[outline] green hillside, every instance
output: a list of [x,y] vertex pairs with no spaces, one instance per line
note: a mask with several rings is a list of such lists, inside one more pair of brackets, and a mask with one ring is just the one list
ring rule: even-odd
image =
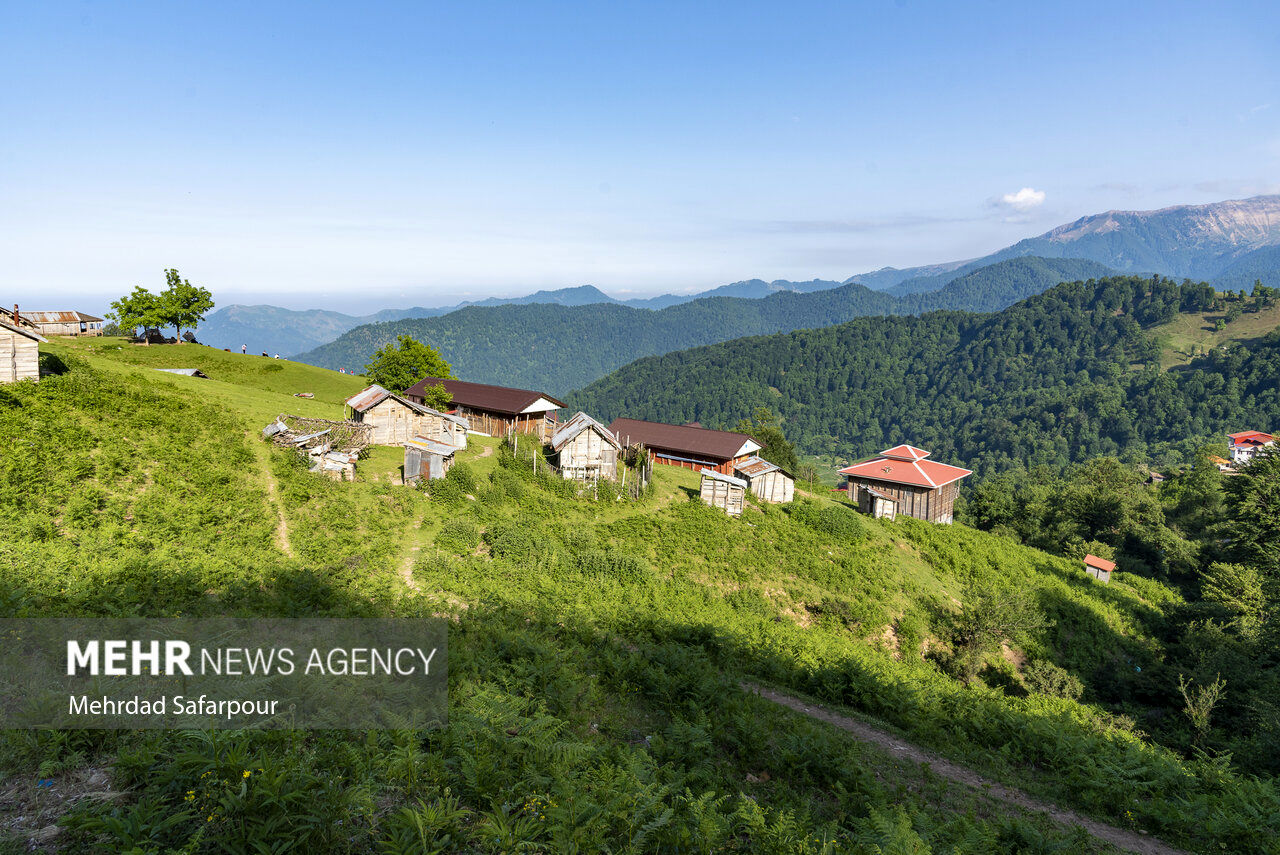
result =
[[[1160,338],[1181,323],[1181,310],[1197,315],[1212,289],[1163,280],[1119,277],[1060,286],[993,315],[938,312],[919,317],[861,319],[830,328],[739,340],[637,361],[570,396],[569,404],[608,419],[620,415],[679,423],[696,419],[705,425],[733,425],[762,405],[779,414],[790,439],[833,462],[857,459],[903,441],[934,451],[936,458],[961,464],[984,475],[1012,468],[1062,464],[1105,454],[1162,465],[1191,460],[1197,449],[1228,431],[1280,425],[1280,331],[1206,352],[1178,371],[1162,371]],[[1272,315],[1256,315],[1260,324]]]
[[1106,275],[1112,271],[1094,262],[1066,259],[1018,258],[980,269],[964,268],[964,275],[940,277],[931,293],[895,296],[854,283],[807,292],[803,288],[831,283],[784,283],[801,291],[785,291],[760,299],[707,297],[654,311],[604,303],[584,306],[529,305],[468,308],[439,317],[408,319],[357,327],[331,343],[297,356],[299,360],[333,369],[361,370],[373,352],[404,333],[439,349],[460,377],[475,381],[542,389],[557,395],[581,387],[638,358],[742,337],[838,324],[857,317],[920,313],[940,309],[987,311],[1001,308],[1064,281]]
[[[13,783],[0,807],[0,852],[24,852],[38,831],[65,852],[659,852],[864,853],[1115,852],[1089,835],[939,778],[840,731],[744,691],[742,681],[762,683],[860,715],[987,775],[1087,814],[1198,851],[1265,852],[1280,828],[1280,798],[1270,780],[1249,778],[1227,755],[1201,756],[1190,750],[1171,673],[1158,667],[1185,594],[1123,572],[1107,587],[1086,579],[1075,563],[972,528],[866,520],[828,492],[730,519],[696,501],[696,475],[659,466],[651,492],[636,502],[582,497],[490,440],[475,439],[449,477],[425,492],[398,486],[393,449],[362,462],[360,480],[342,484],[315,477],[256,436],[263,415],[292,402],[335,417],[353,377],[183,345],[136,349],[104,342],[44,345],[50,377],[0,388],[0,436],[9,452],[0,463],[0,607],[5,615],[447,615],[450,620],[450,727],[437,732],[323,733],[5,732],[0,739],[0,768]],[[978,647],[972,634],[1003,601],[1039,618]],[[145,369],[172,361],[203,368],[212,379],[174,377]],[[1170,719],[1157,738],[1144,735],[1132,716],[1156,710]],[[1253,734],[1212,732],[1209,743],[1246,749]],[[1132,667],[1120,690],[1111,675]]]

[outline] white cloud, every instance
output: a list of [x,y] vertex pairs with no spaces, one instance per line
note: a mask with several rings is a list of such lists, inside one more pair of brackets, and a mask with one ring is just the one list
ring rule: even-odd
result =
[[1028,211],[1043,204],[1046,198],[1046,192],[1025,187],[1013,193],[1007,193],[1000,197],[999,204],[1020,212]]

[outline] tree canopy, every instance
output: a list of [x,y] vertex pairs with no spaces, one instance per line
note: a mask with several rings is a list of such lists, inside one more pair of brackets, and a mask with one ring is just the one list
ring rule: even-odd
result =
[[[435,348],[418,341],[407,335],[400,335],[397,341],[378,349],[371,360],[365,367],[365,375],[372,382],[397,392],[403,392],[420,379],[426,377],[449,378],[453,377],[451,367]],[[437,384],[424,390],[424,401],[427,405],[438,409],[447,407],[451,398],[442,385]]]
[[182,329],[196,327],[214,305],[210,291],[181,278],[177,269],[165,269],[166,288],[158,294],[154,294],[142,286],[135,287],[134,291],[111,303],[112,312],[108,313],[108,318],[116,322],[120,329],[136,333],[137,329],[158,328],[171,326],[175,328],[177,340],[181,342]]

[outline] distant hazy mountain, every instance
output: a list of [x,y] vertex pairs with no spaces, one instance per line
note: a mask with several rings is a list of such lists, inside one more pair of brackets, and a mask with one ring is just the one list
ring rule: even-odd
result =
[[[796,283],[811,290],[778,289],[766,297],[705,297],[654,311],[610,303],[572,307],[544,304],[470,307],[438,317],[409,319],[354,328],[335,341],[294,358],[332,369],[360,370],[375,350],[404,333],[438,348],[459,377],[476,381],[541,389],[557,395],[582,386],[635,359],[740,337],[826,326],[869,315],[915,314],[938,309],[996,310],[1062,282],[1103,276],[1111,272],[1095,262],[1072,259],[1019,258],[1007,260],[959,277],[933,293],[898,296],[854,283],[832,288],[828,282]],[[748,295],[758,293],[758,286],[740,282]],[[758,283],[770,288],[778,283]]]
[[418,307],[387,309],[365,316],[356,316],[324,310],[291,310],[268,305],[231,305],[214,311],[197,330],[198,340],[211,346],[238,350],[242,344],[247,344],[250,352],[290,354],[312,349],[335,339],[347,331],[364,324],[393,321],[405,318],[425,318],[439,316],[467,306],[489,306],[544,303],[571,306],[617,301],[592,286],[581,286],[550,291],[542,290],[530,295],[514,298],[493,298],[441,307]]
[[1176,206],[1150,211],[1111,211],[1082,218],[983,257],[969,261],[904,269],[887,268],[848,279],[899,295],[935,291],[952,278],[1009,258],[1026,257],[1089,259],[1121,272],[1149,273],[1214,282],[1220,287],[1247,288],[1259,277],[1273,282],[1280,277],[1280,264],[1273,248],[1280,244],[1280,194],[1201,205]]
[[656,310],[714,296],[760,298],[783,292],[807,293],[839,287],[842,283],[825,280],[798,282],[776,280],[771,282],[755,279],[734,283],[699,293],[684,295],[668,294],[650,298],[617,299],[590,285],[551,290],[541,290],[529,295],[511,298],[489,298],[439,307],[420,307],[386,309],[361,317],[325,310],[291,310],[269,305],[230,305],[213,312],[196,331],[200,341],[211,346],[236,350],[246,343],[250,352],[292,354],[313,349],[337,338],[346,331],[365,324],[395,321],[406,318],[433,318],[468,307],[487,307],[540,304],[570,306],[613,304]]

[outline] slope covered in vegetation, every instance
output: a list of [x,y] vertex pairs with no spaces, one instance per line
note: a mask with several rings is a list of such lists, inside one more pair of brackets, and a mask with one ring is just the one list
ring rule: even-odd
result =
[[[1019,467],[1062,464],[1106,454],[1161,464],[1192,460],[1197,449],[1227,431],[1280,424],[1280,331],[1210,350],[1175,372],[1160,369],[1161,346],[1149,329],[1172,323],[1182,311],[1202,313],[1218,298],[1210,287],[1130,276],[1064,284],[990,316],[941,311],[920,317],[861,319],[829,328],[738,340],[637,361],[570,396],[569,403],[609,419],[618,415],[679,423],[696,419],[707,426],[733,424],[763,405],[779,414],[789,437],[807,451],[847,461],[905,441],[984,474]],[[1259,298],[1236,298],[1243,319],[1262,306]]]
[[1087,260],[1015,259],[938,282],[936,292],[895,296],[854,283],[810,292],[783,291],[761,299],[706,297],[652,312],[616,304],[577,306],[529,305],[465,309],[440,317],[410,319],[358,327],[331,343],[296,357],[319,366],[360,370],[376,350],[404,333],[439,349],[460,377],[475,381],[544,389],[556,395],[580,387],[635,359],[740,337],[838,324],[856,317],[913,314],[940,309],[982,311],[1001,308],[1065,280],[1106,274],[1108,269]]
[[[1280,807],[1273,784],[1249,779],[1231,765],[1144,737],[1095,677],[1130,662],[1150,667],[1164,656],[1160,630],[1181,595],[1150,580],[1122,574],[1107,588],[1085,579],[1074,562],[968,528],[868,520],[823,495],[730,519],[694,501],[696,475],[660,466],[651,493],[632,503],[581,497],[489,440],[478,440],[446,479],[426,493],[397,486],[392,473],[366,460],[361,481],[338,484],[312,475],[259,440],[250,423],[278,397],[247,367],[240,396],[214,391],[216,383],[134,370],[127,350],[79,356],[60,346],[63,374],[3,389],[0,434],[11,449],[0,471],[6,514],[0,522],[0,602],[6,615],[449,615],[450,725],[445,731],[362,734],[5,733],[0,762],[13,781],[46,777],[67,788],[86,770],[107,768],[117,796],[61,802],[65,851],[589,851],[926,852],[1105,851],[1096,842],[906,770],[892,758],[742,691],[740,680],[764,681],[877,717],[923,744],[1040,795],[1196,849],[1263,852]],[[40,805],[33,801],[5,818],[13,848]],[[1040,620],[975,633],[1008,613],[1002,602]],[[332,374],[319,400],[336,399],[346,378]]]

